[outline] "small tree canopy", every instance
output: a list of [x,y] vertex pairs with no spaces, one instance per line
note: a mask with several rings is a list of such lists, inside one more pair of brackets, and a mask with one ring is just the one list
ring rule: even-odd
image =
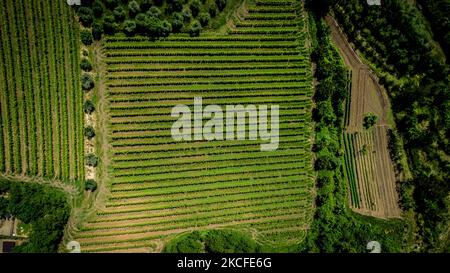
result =
[[378,120],[378,117],[372,113],[367,113],[369,114],[366,114],[363,121],[363,125],[365,129],[369,129],[375,125]]
[[82,30],[80,33],[80,37],[83,44],[88,46],[92,44],[93,42],[93,38],[92,33],[88,30]]
[[88,100],[84,103],[83,108],[85,113],[87,114],[91,114],[95,111],[95,107],[93,103],[89,100]]
[[95,135],[95,131],[93,127],[91,126],[87,126],[86,128],[85,126],[84,134],[88,139],[92,139]]
[[94,86],[94,81],[91,75],[90,75],[86,73],[81,76],[82,89],[86,91],[91,90]]
[[95,180],[91,179],[87,179],[85,182],[85,190],[88,191],[94,192],[97,188],[97,184]]
[[91,71],[92,69],[92,65],[88,59],[87,58],[83,58],[81,61],[80,65],[81,69],[87,72]]
[[89,166],[96,167],[98,164],[98,160],[97,156],[94,155],[94,154],[91,154],[87,155],[85,159],[86,161],[86,165]]

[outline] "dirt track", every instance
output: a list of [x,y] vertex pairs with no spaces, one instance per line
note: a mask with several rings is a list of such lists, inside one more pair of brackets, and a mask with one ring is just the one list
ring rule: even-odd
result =
[[[361,202],[359,208],[350,202],[350,204],[355,211],[363,214],[386,218],[400,217],[401,210],[398,205],[398,196],[396,190],[396,182],[395,171],[389,155],[387,131],[389,127],[388,122],[388,116],[390,108],[389,100],[386,93],[385,89],[379,85],[376,77],[371,71],[368,66],[364,64],[348,42],[345,36],[340,29],[333,17],[327,16],[326,21],[330,28],[333,41],[337,47],[347,67],[351,69],[352,75],[352,83],[349,122],[345,132],[352,134],[358,133],[359,135],[364,134],[364,137],[358,137],[354,144],[355,157],[357,172],[357,189],[359,198]],[[378,116],[378,121],[374,128],[368,131],[364,131],[363,124],[363,118],[366,113],[372,113]],[[361,151],[363,148],[368,150],[365,155]]]

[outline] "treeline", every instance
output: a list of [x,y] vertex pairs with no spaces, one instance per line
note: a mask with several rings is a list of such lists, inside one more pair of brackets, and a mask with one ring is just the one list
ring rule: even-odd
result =
[[444,62],[445,58],[439,53],[423,18],[416,6],[412,5],[407,1],[393,0],[384,0],[381,6],[369,6],[363,1],[349,0],[340,3],[333,8],[338,21],[357,48],[364,52],[365,57],[380,69],[390,74],[381,73],[380,81],[389,91],[399,132],[403,139],[414,179],[406,182],[402,189],[413,192],[413,199],[406,198],[409,204],[401,204],[405,207],[413,207],[418,215],[417,219],[422,229],[422,236],[424,240],[424,251],[430,251],[439,244],[439,236],[447,228],[449,219],[449,205],[447,200],[450,193],[450,163],[448,159],[450,152],[450,101],[449,66]]
[[83,0],[81,6],[76,8],[77,14],[81,23],[84,27],[92,29],[92,38],[96,40],[100,40],[103,34],[112,35],[116,33],[124,33],[128,36],[133,36],[137,34],[147,36],[151,38],[166,37],[171,33],[182,32],[188,33],[192,36],[198,36],[203,28],[207,26],[212,18],[216,17],[226,7],[227,1],[224,0],[132,0]]
[[312,59],[317,65],[315,76],[318,81],[315,94],[316,108],[313,116],[316,123],[316,138],[314,148],[317,157],[315,167],[318,173],[317,184],[316,211],[312,225],[306,240],[300,247],[300,251],[307,252],[339,253],[343,252],[360,253],[367,252],[366,247],[368,242],[377,241],[381,243],[383,252],[402,252],[405,224],[400,221],[384,221],[358,215],[354,213],[348,208],[346,183],[344,179],[342,161],[343,163],[342,142],[341,138],[343,127],[343,103],[348,95],[347,71],[337,51],[332,45],[328,28],[321,17],[312,15],[310,19],[310,31],[312,36],[313,48]]
[[53,253],[57,252],[58,246],[63,236],[64,229],[70,214],[70,208],[66,200],[66,196],[62,192],[47,186],[18,182],[14,181],[0,180],[0,218],[4,218],[9,214],[26,224],[31,224],[31,230],[28,240],[24,243],[14,248],[12,252],[41,253]]
[[439,42],[444,50],[447,58],[447,63],[449,63],[450,53],[450,22],[449,18],[450,10],[450,0],[418,0],[421,6],[433,29],[436,38]]
[[206,231],[196,231],[182,235],[174,239],[167,244],[164,249],[164,252],[173,253],[258,253],[262,252],[262,247],[248,235],[232,230],[208,230]]

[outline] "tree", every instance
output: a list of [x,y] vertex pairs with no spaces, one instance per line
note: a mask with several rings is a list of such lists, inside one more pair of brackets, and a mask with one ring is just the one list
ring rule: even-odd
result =
[[96,167],[98,164],[98,159],[94,154],[90,154],[86,156],[85,161],[86,159],[86,164],[87,166]]
[[378,117],[372,113],[367,113],[369,114],[366,114],[363,121],[363,125],[365,129],[369,129],[375,125],[378,119]]
[[92,26],[92,33],[94,40],[99,41],[102,37],[103,29],[103,25],[99,22],[94,22]]
[[200,23],[203,27],[208,25],[209,22],[211,18],[209,13],[203,12],[201,13],[200,13],[199,17],[199,21]]
[[137,2],[133,0],[134,1],[131,1],[128,5],[129,13],[131,17],[135,17],[140,11],[141,13],[141,9],[138,3]]
[[168,14],[175,12],[179,12],[182,11],[183,7],[183,5],[182,0],[170,0],[166,10]]
[[113,9],[118,5],[118,0],[104,0],[105,5],[110,9],[112,10]]
[[120,6],[119,6],[115,8],[113,13],[114,15],[115,20],[118,22],[122,22],[126,17],[126,12],[124,8]]
[[95,131],[93,127],[91,126],[87,126],[86,128],[85,126],[84,134],[88,139],[92,139],[95,135]]
[[146,14],[151,17],[160,18],[161,18],[162,13],[160,9],[155,6],[152,6],[147,12]]
[[87,46],[91,45],[93,42],[93,38],[92,33],[88,30],[82,30],[80,33],[80,37],[83,44]]
[[91,114],[95,111],[95,107],[93,103],[91,102],[93,101],[87,100],[86,101],[83,106],[83,109],[86,114]]
[[79,17],[79,19],[83,26],[88,27],[90,27],[93,22],[93,17],[94,13],[93,12],[90,8],[86,7],[80,7],[77,12]]
[[97,188],[97,184],[95,180],[91,179],[87,179],[85,182],[85,190],[88,191],[94,192]]
[[84,73],[81,77],[82,89],[86,91],[87,91],[91,90],[94,86],[94,81],[91,75]]
[[93,13],[96,18],[101,18],[101,17],[103,14],[104,8],[103,4],[99,1],[95,1],[93,4],[92,9]]
[[172,17],[171,25],[172,25],[173,32],[178,32],[183,26],[183,17],[181,13],[174,13]]
[[135,34],[136,30],[136,24],[134,20],[125,20],[124,25],[124,33],[128,36],[133,36]]
[[213,2],[209,5],[208,10],[208,11],[210,15],[212,18],[216,16],[217,14],[217,4],[216,6],[215,2]]
[[103,30],[106,34],[110,34],[111,35],[115,33],[118,28],[118,25],[115,21],[114,15],[110,13],[105,13],[103,17]]
[[226,5],[226,2],[228,1],[224,0],[217,0],[215,1],[217,6],[220,11],[223,11]]
[[190,9],[192,13],[192,14],[195,18],[199,13],[201,4],[199,0],[193,0],[190,5]]
[[152,0],[141,0],[140,8],[142,12],[144,12],[148,11],[151,7],[153,5]]
[[202,29],[202,28],[201,24],[197,21],[194,21],[191,25],[189,31],[190,36],[193,37],[197,37],[199,36]]
[[88,59],[87,58],[83,58],[81,61],[80,66],[82,70],[88,72],[92,70],[92,65]]
[[172,26],[167,20],[163,20],[160,26],[159,36],[164,37],[168,37],[172,31]]
[[191,9],[184,9],[182,12],[183,19],[185,23],[186,23],[190,22],[192,15],[191,11],[189,10]]

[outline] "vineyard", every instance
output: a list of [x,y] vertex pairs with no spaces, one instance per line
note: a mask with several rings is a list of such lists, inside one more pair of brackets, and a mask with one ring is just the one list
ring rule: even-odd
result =
[[22,1],[4,0],[0,12],[0,35],[1,39],[0,54],[0,107],[1,111],[0,126],[0,173],[12,176],[37,176],[66,181],[82,179],[84,175],[83,160],[83,146],[82,95],[79,78],[79,36],[73,10],[63,1],[54,1],[32,0]]
[[[176,235],[190,230],[227,227],[247,230],[259,241],[277,247],[292,245],[299,242],[304,238],[313,214],[313,200],[314,174],[311,148],[313,135],[311,121],[312,76],[308,49],[305,44],[307,33],[300,1],[258,0],[244,2],[227,23],[227,33],[219,34],[206,32],[196,39],[182,34],[171,36],[165,40],[151,41],[143,37],[112,36],[105,38],[103,48],[107,72],[105,81],[108,101],[110,160],[109,172],[110,182],[107,202],[80,229],[75,237],[85,252],[134,251],[157,251],[159,242],[164,242]],[[246,140],[177,142],[172,139],[170,129],[175,119],[171,117],[171,108],[179,104],[193,105],[193,97],[202,97],[204,105],[213,104],[218,105],[277,104],[280,108],[280,142],[278,150],[273,152],[260,152],[261,141]]]

